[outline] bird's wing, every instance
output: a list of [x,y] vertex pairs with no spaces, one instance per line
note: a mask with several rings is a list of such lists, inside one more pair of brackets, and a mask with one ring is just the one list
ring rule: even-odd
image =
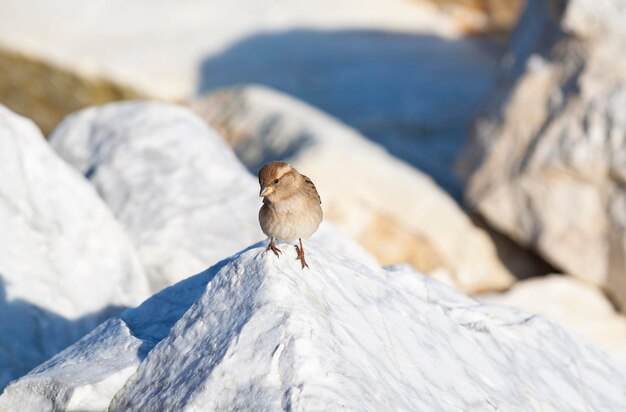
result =
[[315,196],[319,202],[319,204],[322,204],[321,199],[314,184],[311,179],[304,175],[302,175],[305,181],[306,185],[306,189],[311,192],[311,194]]

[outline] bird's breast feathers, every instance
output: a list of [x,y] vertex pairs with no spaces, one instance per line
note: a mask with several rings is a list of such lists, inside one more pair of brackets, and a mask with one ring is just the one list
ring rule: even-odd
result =
[[310,201],[306,196],[292,196],[277,203],[268,202],[263,204],[259,214],[259,218],[263,232],[268,236],[282,240],[291,242],[300,238],[308,238],[317,230],[322,219],[322,211],[319,203]]

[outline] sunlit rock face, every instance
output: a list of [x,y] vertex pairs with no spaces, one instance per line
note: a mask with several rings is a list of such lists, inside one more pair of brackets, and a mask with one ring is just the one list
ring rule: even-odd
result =
[[253,245],[201,273],[164,290],[137,307],[104,324],[76,344],[10,386],[0,398],[0,408],[39,410],[93,410],[124,411],[167,410],[339,410],[623,410],[626,406],[626,365],[542,318],[521,311],[479,303],[430,278],[420,275],[406,266],[386,270],[328,246],[325,241],[313,240],[307,243],[309,269],[300,269],[294,248],[283,244],[281,258],[266,252],[263,244]]
[[622,308],[626,302],[626,135],[626,60],[623,56],[626,40],[624,25],[626,9],[620,1],[597,2],[580,0],[567,2],[551,1],[530,1],[511,42],[501,89],[493,96],[493,105],[477,121],[472,141],[464,157],[462,167],[468,176],[466,194],[467,202],[494,226],[520,243],[536,249],[556,268],[604,287]]
[[18,116],[0,105],[0,390],[11,380],[20,376],[77,340],[107,318],[127,307],[136,305],[149,295],[148,282],[133,246],[109,210],[86,180],[57,156],[32,122]]
[[113,103],[80,111],[65,119],[50,136],[50,143],[60,156],[86,176],[126,230],[135,244],[150,280],[153,293],[195,273],[246,246],[265,237],[260,229],[257,215],[261,202],[258,196],[258,184],[214,131],[186,108],[169,104],[150,102]]

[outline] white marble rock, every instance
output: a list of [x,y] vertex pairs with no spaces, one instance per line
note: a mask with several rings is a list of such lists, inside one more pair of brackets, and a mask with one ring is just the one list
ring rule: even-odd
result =
[[149,296],[148,282],[133,246],[109,210],[86,180],[58,157],[32,122],[15,114],[0,105],[0,222],[0,390],[12,379],[17,378],[77,340],[110,316],[118,314],[123,308],[136,305]]
[[[264,252],[264,244],[256,244],[201,273],[160,292],[138,308],[127,311],[19,381],[12,384],[0,398],[0,408],[22,407],[46,411],[52,408],[92,410],[127,411],[160,410],[338,410],[517,410],[618,411],[626,409],[626,365],[569,333],[550,321],[521,311],[479,303],[430,278],[422,276],[405,266],[386,269],[341,255],[315,239],[306,243],[310,270],[300,270],[294,249],[284,245],[281,259]],[[115,363],[101,361],[115,356]]]
[[219,137],[188,109],[170,104],[150,102],[133,102],[106,105],[80,111],[66,118],[51,134],[50,143],[59,155],[85,175],[91,182],[133,240],[150,279],[152,290],[156,291],[194,274],[250,244],[264,238],[258,223],[257,213],[261,203],[258,196],[258,184]]

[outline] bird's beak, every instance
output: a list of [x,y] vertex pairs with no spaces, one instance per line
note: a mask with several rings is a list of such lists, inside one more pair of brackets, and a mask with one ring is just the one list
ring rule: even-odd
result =
[[272,186],[265,186],[267,187],[262,187],[259,196],[261,197],[265,197],[269,195],[275,191],[275,188]]

